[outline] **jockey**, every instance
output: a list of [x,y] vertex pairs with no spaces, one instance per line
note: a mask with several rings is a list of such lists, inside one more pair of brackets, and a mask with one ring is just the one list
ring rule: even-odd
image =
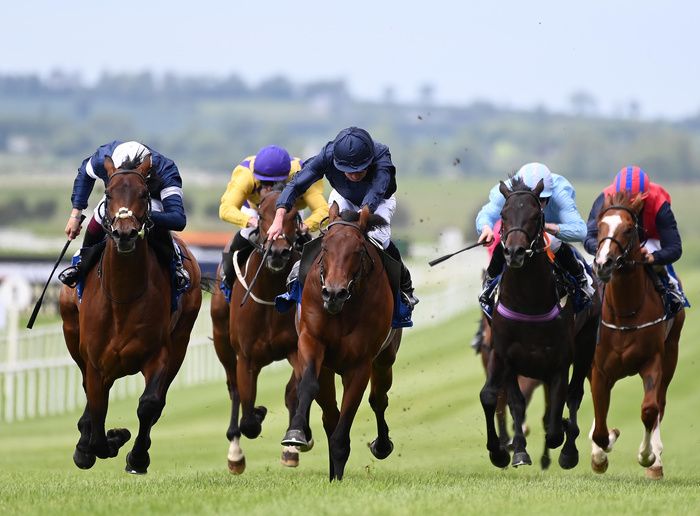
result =
[[[263,194],[271,190],[275,183],[290,181],[301,168],[301,159],[291,158],[286,149],[271,144],[259,150],[257,154],[246,158],[233,169],[227,188],[221,199],[219,211],[220,219],[240,227],[234,238],[229,252],[223,252],[224,280],[228,287],[232,286],[235,276],[233,269],[232,256],[235,251],[251,251],[254,247],[249,238],[258,228],[257,208]],[[302,210],[308,207],[312,212],[301,224],[302,233],[319,231],[321,221],[328,216],[329,207],[323,195],[323,183],[320,179],[312,185],[296,203],[297,209]]]
[[[93,155],[84,159],[75,178],[71,200],[73,207],[65,229],[66,236],[73,241],[81,232],[81,213],[87,206],[89,196],[97,179],[101,179],[107,186],[108,178],[104,165],[105,157],[110,156],[116,169],[129,160],[151,158],[151,170],[146,178],[151,198],[151,218],[154,224],[152,232],[160,250],[175,262],[175,288],[182,291],[189,283],[189,275],[183,265],[179,255],[175,250],[173,241],[169,231],[181,231],[187,225],[183,202],[182,181],[177,167],[172,160],[136,141],[114,141],[100,146]],[[103,240],[105,232],[102,226],[104,196],[95,209],[86,229],[81,255],[88,249]],[[59,276],[60,281],[72,288],[82,279],[85,260],[81,260],[77,265],[73,265],[64,270]]]
[[391,240],[391,220],[396,208],[396,199],[394,194],[396,190],[396,170],[387,146],[374,141],[366,130],[355,127],[349,127],[341,131],[333,141],[327,143],[318,155],[307,161],[302,169],[287,185],[278,199],[275,219],[268,232],[268,240],[278,238],[281,234],[284,215],[290,209],[297,198],[325,176],[333,188],[328,200],[329,204],[336,202],[341,210],[349,210],[360,211],[363,206],[368,206],[370,211],[380,216],[387,221],[387,225],[370,231],[369,235],[380,243],[388,254],[402,264],[400,288],[408,306],[412,308],[419,301],[414,295],[410,273],[403,262],[399,250]]
[[[584,245],[587,252],[595,256],[598,245],[598,237],[597,220],[606,196],[622,191],[627,191],[634,195],[642,195],[644,199],[643,207],[638,219],[642,255],[642,259],[648,264],[656,266],[654,270],[664,279],[668,279],[669,292],[677,302],[688,305],[671,265],[682,256],[682,244],[675,217],[671,208],[671,197],[663,187],[650,181],[644,170],[637,166],[626,166],[619,171],[610,185],[597,197],[592,206],[587,223],[587,234]],[[677,309],[678,304],[674,303]]]
[[[587,278],[585,269],[579,262],[571,247],[561,243],[582,242],[585,237],[586,226],[576,207],[575,198],[575,190],[569,181],[561,175],[551,173],[548,167],[541,163],[533,162],[522,166],[516,174],[529,188],[534,188],[541,179],[545,185],[540,195],[540,200],[544,213],[545,225],[544,229],[549,235],[551,249],[555,254],[555,261],[574,277],[578,288],[590,299],[594,291]],[[506,202],[497,185],[490,191],[488,203],[482,207],[476,218],[476,228],[480,235],[478,241],[488,245],[494,241],[494,225],[500,218],[501,209]],[[502,272],[505,262],[502,246],[497,246],[494,251],[484,279],[484,290],[479,298],[482,305],[490,305],[490,296],[495,278]]]

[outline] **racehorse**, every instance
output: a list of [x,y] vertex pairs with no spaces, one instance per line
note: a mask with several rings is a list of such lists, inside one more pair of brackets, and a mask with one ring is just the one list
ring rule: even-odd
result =
[[606,197],[597,222],[599,239],[594,268],[598,277],[605,285],[602,317],[599,340],[595,354],[591,377],[591,388],[595,418],[591,433],[592,443],[592,470],[603,474],[608,468],[608,455],[620,433],[618,429],[607,429],[607,419],[611,390],[616,381],[624,377],[639,374],[643,381],[644,395],[641,410],[641,417],[645,430],[638,456],[638,463],[645,468],[647,477],[654,479],[663,478],[663,467],[661,459],[662,446],[660,426],[665,410],[667,389],[672,379],[678,359],[678,345],[685,318],[684,309],[669,319],[666,315],[663,300],[656,290],[650,274],[657,274],[644,268],[640,244],[638,219],[644,200],[639,196],[632,198],[627,191]]
[[[539,379],[549,388],[545,428],[545,447],[555,449],[566,440],[559,457],[559,465],[565,469],[573,468],[579,463],[575,440],[579,433],[577,414],[583,395],[583,384],[591,364],[598,321],[599,303],[584,311],[575,323],[571,300],[560,303],[556,281],[544,239],[544,217],[539,198],[544,186],[542,180],[532,190],[517,178],[512,178],[512,190],[501,181],[500,192],[506,199],[501,214],[502,224],[501,237],[506,263],[499,289],[499,297],[492,319],[492,334],[493,350],[489,359],[487,379],[480,396],[486,419],[487,431],[487,446],[491,462],[498,467],[506,467],[510,459],[509,451],[500,443],[494,424],[494,417],[499,393],[505,385],[508,403],[514,420],[513,455],[511,463],[514,467],[531,464],[523,431],[525,400],[517,381],[518,375]],[[564,403],[568,406],[569,420],[563,420]],[[569,382],[569,368],[573,363],[573,372]]]
[[171,311],[172,280],[169,266],[162,265],[144,236],[153,225],[150,215],[151,201],[146,181],[151,162],[150,156],[143,161],[138,157],[126,162],[117,170],[109,156],[103,163],[108,174],[103,224],[109,237],[97,268],[89,271],[85,278],[82,299],[78,299],[77,289],[62,288],[60,295],[60,310],[63,321],[63,332],[69,352],[81,370],[87,401],[86,407],[78,422],[80,437],[73,456],[75,464],[82,469],[90,469],[98,458],[116,457],[120,448],[130,437],[130,432],[124,428],[105,430],[109,391],[116,379],[141,372],[145,379],[145,388],[138,405],[139,431],[131,451],[126,458],[126,472],[145,474],[149,465],[150,431],[159,418],[165,405],[166,393],[184,359],[191,332],[201,304],[200,269],[195,259],[182,241],[178,240],[191,281],[190,287],[182,293],[176,309]]
[[[275,361],[287,359],[293,367],[296,361],[297,337],[295,325],[295,308],[283,314],[275,309],[274,298],[286,290],[285,282],[294,262],[300,258],[296,245],[299,230],[298,213],[295,207],[286,215],[284,221],[284,236],[273,242],[248,299],[241,307],[242,301],[263,259],[264,247],[259,243],[249,256],[244,268],[236,270],[238,277],[233,285],[230,302],[226,301],[223,293],[217,288],[211,302],[211,315],[213,323],[213,337],[216,353],[226,372],[227,384],[232,405],[230,422],[226,435],[229,441],[228,462],[229,472],[236,474],[244,473],[246,462],[240,443],[241,434],[252,440],[259,435],[267,409],[262,406],[255,407],[258,375],[263,367]],[[266,233],[274,218],[276,201],[280,193],[279,189],[264,194],[259,205],[259,241],[265,243]],[[296,382],[293,372],[285,392],[285,402],[291,415],[296,408]],[[282,453],[282,465],[297,467],[299,460],[299,450],[295,447],[285,447]],[[242,411],[239,425],[239,407]]]
[[[281,444],[298,446],[307,444],[309,437],[306,433],[310,404],[315,397],[323,412],[322,418],[329,445],[329,480],[341,480],[350,452],[350,429],[367,384],[371,380],[370,404],[376,416],[378,436],[370,445],[371,452],[378,459],[385,459],[393,450],[384,414],[388,404],[387,393],[392,383],[392,367],[400,344],[401,330],[392,330],[393,294],[380,252],[367,238],[368,230],[387,223],[380,217],[371,214],[366,206],[359,213],[346,211],[340,214],[337,203],[333,203],[329,212],[329,225],[322,238],[320,254],[308,271],[303,290],[299,327],[298,360],[294,370],[298,380],[298,406]],[[343,390],[341,410],[336,407],[334,373],[342,376]]]

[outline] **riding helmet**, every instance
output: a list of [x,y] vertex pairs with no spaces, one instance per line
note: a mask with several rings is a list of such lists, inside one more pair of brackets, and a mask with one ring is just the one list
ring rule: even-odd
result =
[[356,127],[350,127],[340,131],[333,143],[333,159],[335,167],[339,170],[345,173],[356,173],[367,169],[374,159],[374,143],[370,135],[366,130]]

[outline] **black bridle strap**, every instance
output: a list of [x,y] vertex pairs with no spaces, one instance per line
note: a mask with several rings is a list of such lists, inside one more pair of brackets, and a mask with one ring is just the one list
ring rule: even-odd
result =
[[[112,178],[118,175],[136,175],[141,179],[146,188],[148,194],[146,200],[146,213],[142,221],[135,216],[131,215],[137,222],[141,224],[141,230],[144,231],[150,230],[152,226],[151,217],[151,198],[146,179],[140,172],[133,170],[119,170],[109,177],[108,182],[112,180]],[[109,221],[107,205],[109,200],[106,196],[104,203],[104,215],[102,218],[102,225],[106,232],[111,235],[114,223],[119,217],[119,213],[110,219]]]
[[[351,227],[352,228],[359,232],[363,239],[363,255],[361,258],[361,265],[357,272],[353,276],[347,286],[348,293],[351,293],[351,288],[362,275],[364,268],[364,256],[366,255],[370,260],[371,265],[374,266],[374,261],[367,249],[366,236],[360,228],[356,224],[342,220],[337,220],[329,223],[323,234],[324,237],[330,228],[334,225]],[[325,287],[325,283],[323,261],[323,255],[325,251],[322,249],[318,259],[320,272],[320,276],[321,288]]]
[[534,237],[532,239],[529,233],[524,228],[518,227],[510,228],[504,234],[503,229],[503,224],[501,227],[501,244],[505,247],[506,240],[511,233],[516,232],[523,232],[530,243],[528,249],[528,254],[532,254],[538,252],[543,252],[546,248],[535,249],[534,246],[541,237],[544,229],[544,213],[540,205],[540,201],[539,197],[529,190],[517,190],[510,193],[506,199],[506,202],[513,195],[524,194],[532,196],[535,200],[540,211],[538,223],[538,228]]
[[[625,260],[631,251],[635,239],[630,239],[627,245],[623,246],[620,241],[610,236],[601,238],[598,242],[598,250],[604,241],[609,240],[617,245],[623,253],[616,259],[617,267],[618,269],[624,265],[631,265],[631,266],[643,264],[646,262],[631,260]],[[638,234],[639,228],[637,214],[627,206],[619,205],[611,205],[602,210],[599,215],[599,220],[607,212],[613,210],[618,210],[627,212],[633,220],[635,232]]]

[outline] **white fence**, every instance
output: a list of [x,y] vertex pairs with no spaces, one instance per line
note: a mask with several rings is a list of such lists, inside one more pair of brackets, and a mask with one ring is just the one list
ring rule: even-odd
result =
[[[60,324],[26,330],[18,319],[16,310],[10,310],[6,330],[0,330],[0,421],[8,422],[84,409],[85,400],[81,374],[66,349]],[[431,269],[426,266],[427,258],[412,267],[416,292],[421,300],[413,315],[414,327],[421,328],[438,324],[474,305],[480,282],[480,274],[484,258],[481,253],[461,254],[450,261]],[[194,329],[185,360],[173,384],[172,389],[212,381],[225,381],[224,371],[217,358],[211,340],[211,320],[209,314],[209,303],[204,302]],[[122,399],[139,395],[144,387],[143,377],[139,374],[118,380],[110,391],[110,399]],[[431,250],[431,258],[438,254],[436,250]]]

